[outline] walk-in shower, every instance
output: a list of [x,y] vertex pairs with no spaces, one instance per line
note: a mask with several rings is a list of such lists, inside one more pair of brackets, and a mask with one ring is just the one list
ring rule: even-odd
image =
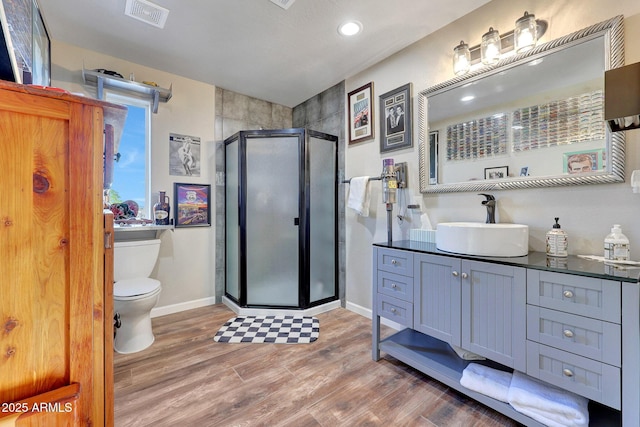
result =
[[305,309],[338,300],[337,266],[337,137],[307,129],[294,129],[241,131],[225,140],[226,189],[225,194],[225,251],[226,263],[225,296],[240,307],[295,309]]

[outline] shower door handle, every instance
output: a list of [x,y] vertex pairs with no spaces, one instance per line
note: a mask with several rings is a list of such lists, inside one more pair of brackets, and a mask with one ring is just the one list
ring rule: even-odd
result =
[[295,226],[299,226],[300,222],[300,220],[297,216],[295,219],[294,217],[294,224]]

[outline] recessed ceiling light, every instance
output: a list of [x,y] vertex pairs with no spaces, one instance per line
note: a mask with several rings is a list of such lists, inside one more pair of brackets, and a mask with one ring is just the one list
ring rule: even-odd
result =
[[357,21],[349,21],[342,24],[338,27],[338,33],[344,36],[352,36],[357,34],[361,32],[363,27],[361,23]]

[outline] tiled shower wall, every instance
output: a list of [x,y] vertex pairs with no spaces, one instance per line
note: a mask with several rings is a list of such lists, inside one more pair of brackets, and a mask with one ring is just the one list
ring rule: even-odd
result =
[[[216,234],[215,243],[215,295],[218,300],[224,295],[225,265],[225,252],[224,231],[225,225],[224,202],[225,198],[224,159],[224,140],[241,130],[269,129],[279,129],[295,127],[303,127],[338,136],[338,175],[341,180],[344,175],[344,110],[345,86],[343,82],[308,100],[292,109],[284,106],[253,98],[224,89],[216,88],[215,113],[216,152],[214,157],[216,174],[215,185],[216,200],[215,217]],[[344,186],[339,184],[338,188],[339,236],[339,279],[340,298],[344,306],[345,259]]]

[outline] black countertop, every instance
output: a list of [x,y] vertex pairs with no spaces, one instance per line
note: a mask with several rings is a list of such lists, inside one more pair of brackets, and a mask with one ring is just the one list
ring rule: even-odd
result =
[[422,253],[451,256],[459,258],[522,267],[539,270],[566,273],[609,280],[614,280],[635,283],[640,282],[640,267],[634,267],[619,265],[610,265],[597,261],[585,259],[571,255],[565,258],[549,257],[543,252],[529,252],[527,256],[513,257],[492,257],[458,254],[442,251],[436,248],[436,244],[409,240],[375,243],[374,246],[412,251]]

